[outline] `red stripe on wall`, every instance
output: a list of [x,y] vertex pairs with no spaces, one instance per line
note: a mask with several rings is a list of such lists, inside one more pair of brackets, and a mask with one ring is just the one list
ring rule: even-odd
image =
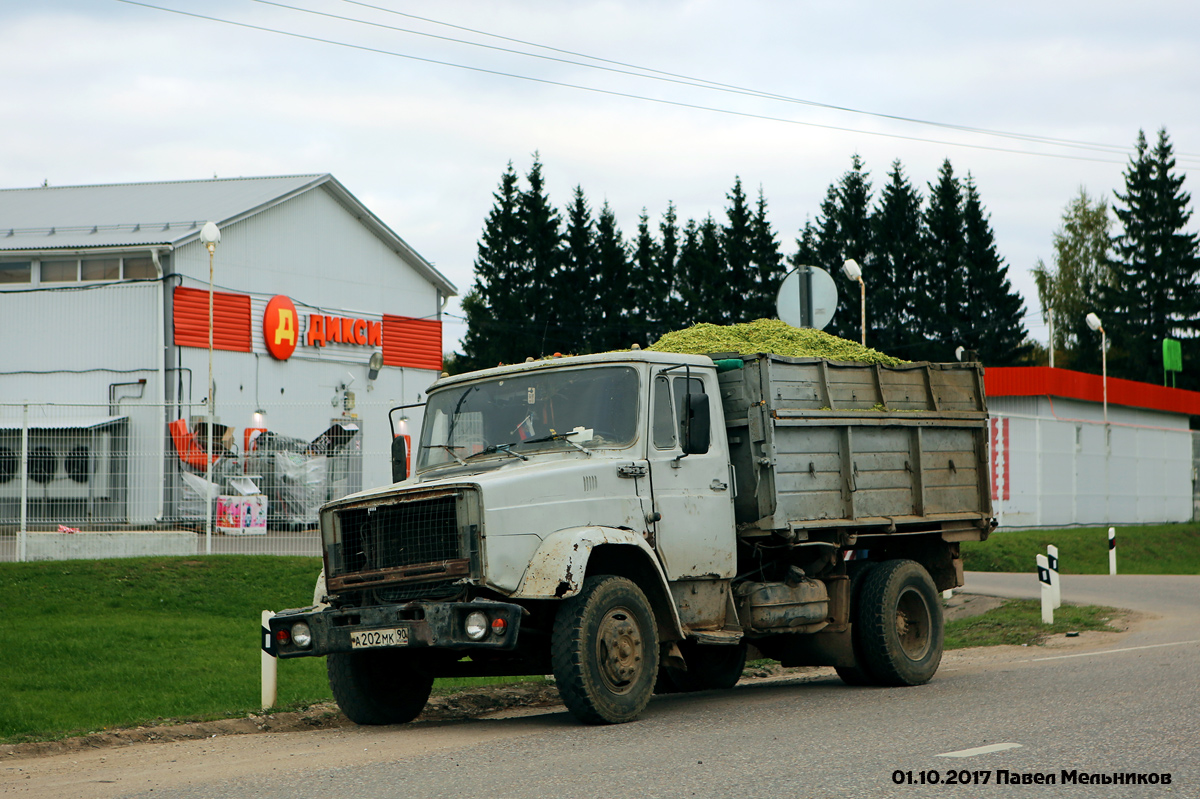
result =
[[[213,292],[213,348],[218,350],[252,352],[251,327],[251,300],[248,295]],[[204,348],[209,347],[208,330],[209,291],[205,290],[180,287],[175,287],[173,297],[174,345]]]
[[[1048,367],[990,367],[985,372],[985,389],[988,396],[1053,396],[1084,400],[1099,403],[1103,401],[1104,383],[1102,376]],[[1200,415],[1200,392],[1171,388],[1117,378],[1108,377],[1108,400],[1110,404],[1157,410],[1190,415]]]
[[438,320],[421,319],[388,315],[384,314],[382,322],[383,348],[384,365],[441,371],[442,367],[442,323]]

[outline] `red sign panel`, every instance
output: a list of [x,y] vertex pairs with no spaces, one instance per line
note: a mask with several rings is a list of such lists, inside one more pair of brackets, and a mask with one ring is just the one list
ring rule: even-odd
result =
[[288,297],[278,294],[267,303],[263,318],[263,332],[265,344],[269,352],[278,360],[287,360],[295,350],[299,338],[297,313],[294,305]]
[[439,320],[424,319],[387,315],[383,316],[383,356],[385,365],[423,369],[438,371],[442,370],[442,326]]
[[[212,299],[213,329],[213,349],[242,352],[251,352],[251,298],[247,295],[213,291]],[[173,292],[174,345],[207,348],[209,344],[209,291],[183,287],[176,287]]]

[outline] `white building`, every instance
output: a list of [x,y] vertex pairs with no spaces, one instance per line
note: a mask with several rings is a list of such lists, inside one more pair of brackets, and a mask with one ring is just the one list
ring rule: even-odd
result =
[[1002,527],[1024,527],[1182,522],[1193,519],[1193,433],[1189,428],[1189,417],[1200,415],[1200,393],[1113,378],[1107,380],[1107,422],[1104,405],[1104,382],[1100,376],[1044,367],[987,369],[985,376],[990,422],[991,481],[994,510]]
[[[222,235],[213,260],[213,369],[218,434],[229,428],[220,451],[243,472],[272,470],[270,462],[252,460],[260,440],[291,451],[292,467],[313,471],[310,498],[316,501],[363,486],[390,482],[388,407],[419,401],[441,367],[441,309],[456,287],[329,174],[277,177],[0,190],[0,509],[0,523],[14,522],[21,489],[21,430],[29,430],[27,495],[30,519],[139,526],[171,525],[187,513],[184,473],[202,471],[204,440],[191,437],[205,416],[209,366],[208,321],[210,258],[198,235],[206,220],[216,221]],[[369,363],[374,353],[382,355],[383,368],[372,372]],[[336,435],[320,436],[336,424]]]

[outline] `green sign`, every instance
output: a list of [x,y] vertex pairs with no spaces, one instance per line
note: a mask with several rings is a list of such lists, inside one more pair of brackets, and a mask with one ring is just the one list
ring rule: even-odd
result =
[[[1164,338],[1163,347],[1164,387],[1167,383],[1166,377],[1168,372],[1177,373],[1182,371],[1182,353],[1180,341],[1169,338]],[[1175,381],[1174,375],[1172,375],[1171,384],[1174,385]]]
[[1182,372],[1182,353],[1180,341],[1174,339],[1166,338],[1163,342],[1163,363],[1165,371]]

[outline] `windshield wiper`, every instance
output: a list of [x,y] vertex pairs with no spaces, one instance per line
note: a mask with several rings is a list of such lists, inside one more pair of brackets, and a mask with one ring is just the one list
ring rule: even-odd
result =
[[422,445],[422,448],[436,448],[445,449],[460,465],[466,465],[466,461],[459,457],[457,453],[453,450],[467,447],[466,446],[445,444],[431,444],[429,445]]
[[591,456],[593,451],[575,442],[569,437],[575,434],[574,431],[570,433],[553,433],[549,435],[519,442],[523,444],[529,444],[542,443],[552,441],[564,441],[574,447]]
[[512,442],[503,444],[489,445],[479,452],[468,456],[467,460],[482,455],[500,452],[522,460],[527,461],[528,457],[519,453],[511,451],[511,447],[523,442]]

